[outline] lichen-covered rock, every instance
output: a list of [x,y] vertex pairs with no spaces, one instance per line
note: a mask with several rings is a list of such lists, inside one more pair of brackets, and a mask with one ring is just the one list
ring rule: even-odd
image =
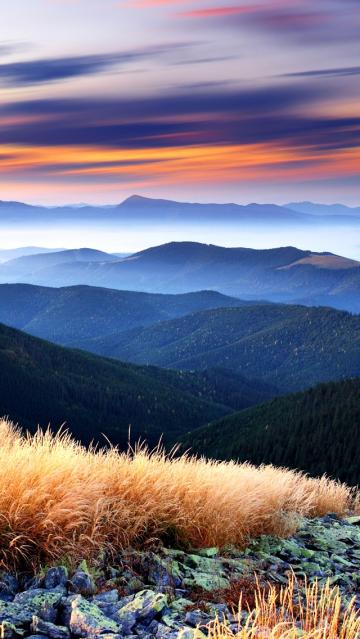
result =
[[206,639],[206,635],[200,630],[199,629],[187,628],[183,628],[183,629],[179,631],[177,635],[177,639]]
[[32,620],[33,615],[36,615],[45,621],[55,622],[57,616],[57,612],[64,594],[62,590],[55,590],[49,591],[42,589],[34,589],[16,595],[13,602],[0,601],[0,623],[7,622],[21,628],[29,626]]
[[190,590],[195,588],[210,591],[227,588],[230,586],[230,582],[225,576],[215,575],[210,573],[206,573],[198,572],[194,571],[191,577],[188,577],[183,580],[183,584]]
[[71,587],[73,592],[85,596],[90,596],[96,593],[96,587],[93,579],[90,574],[81,570],[76,571],[71,580]]
[[53,589],[60,586],[64,587],[68,580],[68,569],[64,566],[60,566],[56,567],[52,567],[47,570],[42,581],[42,584],[45,589]]
[[1,624],[1,638],[4,639],[19,639],[24,636],[25,632],[25,630],[21,628],[17,627],[12,623],[7,621],[3,621]]
[[199,549],[198,554],[207,558],[211,558],[215,557],[219,555],[219,548],[217,547],[213,547],[209,548]]
[[16,578],[8,572],[2,571],[0,574],[0,599],[4,601],[12,601],[14,597],[18,590],[18,582]]
[[0,601],[0,624],[12,625],[15,627],[20,628],[29,627],[32,620],[33,613],[29,608],[18,603]]
[[101,603],[112,604],[116,604],[119,600],[119,594],[117,590],[116,589],[112,589],[112,590],[102,592],[95,595],[93,600],[98,604]]
[[80,594],[72,598],[71,605],[71,611],[69,625],[71,633],[77,637],[92,637],[109,633],[119,634],[119,625],[113,620],[106,616],[96,604],[85,599]]
[[45,621],[55,622],[57,615],[57,611],[61,602],[62,598],[66,593],[65,589],[61,588],[57,588],[50,590],[36,588],[36,589],[25,591],[16,595],[13,603],[21,607],[22,609],[38,616]]
[[114,618],[120,623],[124,633],[128,633],[139,621],[148,624],[167,606],[168,600],[166,595],[162,593],[156,593],[151,590],[145,590],[138,593],[125,605],[119,608],[118,612]]
[[211,621],[211,616],[199,610],[194,610],[192,611],[188,611],[185,616],[184,620],[186,624],[195,628],[199,626],[205,625]]
[[150,584],[154,584],[159,592],[168,592],[181,585],[182,581],[183,575],[179,562],[173,557],[169,556],[164,557],[151,552],[151,556],[147,559],[148,575],[148,580]]
[[[158,548],[156,552],[130,550],[119,555],[112,567],[98,561],[96,565],[97,585],[101,590],[96,593],[94,582],[84,561],[74,575],[75,588],[81,589],[84,594],[68,592],[67,587],[74,588],[68,580],[66,571],[62,567],[49,569],[41,578],[28,578],[20,575],[18,582],[10,573],[0,573],[0,621],[3,639],[29,639],[30,632],[34,633],[32,639],[192,639],[204,639],[207,621],[216,617],[221,621],[225,620],[236,634],[238,619],[233,616],[224,601],[225,594],[220,591],[235,582],[238,589],[244,576],[245,589],[253,583],[253,573],[262,581],[286,584],[291,573],[311,581],[317,579],[322,583],[329,582],[338,586],[345,602],[354,597],[355,605],[360,609],[360,523],[357,517],[339,518],[331,514],[321,518],[303,520],[299,529],[293,537],[281,539],[265,535],[251,541],[246,549],[227,548],[223,553],[214,548],[188,551]],[[133,592],[141,584],[147,585],[138,592]],[[1,598],[1,587],[4,596],[8,601]]]
[[178,635],[178,630],[174,630],[164,624],[160,623],[159,622],[157,631],[155,635],[156,639],[176,639]]
[[70,639],[70,632],[68,628],[63,626],[56,625],[50,622],[43,621],[43,620],[36,616],[34,616],[30,628],[32,632],[36,633],[40,633],[41,635],[45,635],[51,639]]

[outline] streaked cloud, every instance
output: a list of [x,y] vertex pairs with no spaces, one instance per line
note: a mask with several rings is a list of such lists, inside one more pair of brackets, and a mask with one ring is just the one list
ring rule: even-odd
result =
[[310,77],[342,77],[360,75],[360,66],[353,66],[351,67],[329,68],[322,69],[318,69],[306,70],[302,71],[283,74],[283,77],[299,77],[303,78]]
[[320,0],[316,3],[309,0],[296,0],[290,3],[284,0],[270,0],[260,3],[219,4],[216,6],[194,6],[189,9],[185,8],[175,14],[178,18],[196,20],[204,25],[206,22],[216,24],[221,28],[227,25],[228,27],[242,29],[251,27],[278,36],[290,36],[298,41],[306,41],[321,44],[329,38],[335,41],[340,40],[357,39],[360,25],[360,15],[353,2],[346,0]]
[[[165,190],[168,196],[178,197],[187,189],[205,200],[210,190],[221,192],[255,184],[254,200],[260,190],[273,193],[276,185],[287,190],[287,198],[292,200],[291,186],[302,183],[300,197],[310,197],[310,185],[318,184],[319,200],[322,189],[331,184],[338,200],[348,193],[360,200],[360,155],[359,70],[356,49],[360,24],[360,0],[129,0],[39,0],[35,3],[12,0],[3,9],[9,43],[0,44],[0,199],[16,185],[16,197],[28,198],[27,193],[77,193],[77,200],[92,199],[92,192],[106,194],[118,188],[151,192]],[[11,42],[31,41],[31,47],[20,50]]]
[[0,80],[12,86],[16,86],[49,83],[99,73],[115,67],[120,67],[134,62],[152,59],[159,57],[168,56],[186,48],[186,43],[173,43],[172,45],[156,46],[150,46],[138,49],[121,52],[53,58],[36,59],[0,64]]

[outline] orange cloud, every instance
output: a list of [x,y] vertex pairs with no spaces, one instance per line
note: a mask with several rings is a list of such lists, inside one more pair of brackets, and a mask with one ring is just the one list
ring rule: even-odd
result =
[[360,174],[360,148],[325,151],[311,147],[293,148],[273,143],[242,145],[211,145],[163,148],[146,148],[137,150],[78,147],[26,147],[6,145],[0,147],[0,165],[3,178],[9,176],[11,180],[27,181],[30,174],[40,175],[43,181],[61,182],[65,181],[88,182],[91,177],[96,178],[96,184],[112,182],[130,186],[149,186],[189,184],[219,184],[245,182],[269,182],[273,180],[291,181],[320,179]]
[[242,6],[224,6],[208,8],[200,9],[196,9],[183,12],[179,14],[182,17],[191,17],[200,18],[228,16],[235,14],[251,14],[255,13],[260,10],[263,10],[263,5],[244,5]]

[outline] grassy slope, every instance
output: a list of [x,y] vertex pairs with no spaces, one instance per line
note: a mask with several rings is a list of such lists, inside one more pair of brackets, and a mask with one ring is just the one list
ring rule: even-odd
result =
[[294,514],[320,516],[328,511],[343,513],[352,505],[352,493],[346,486],[325,480],[313,480],[285,469],[251,467],[244,465],[214,463],[186,458],[169,459],[159,452],[151,456],[140,450],[135,455],[119,454],[113,450],[97,453],[83,449],[68,438],[54,439],[48,435],[23,439],[6,424],[0,422],[0,464],[2,475],[0,490],[0,560],[8,564],[30,560],[32,565],[49,563],[49,559],[69,557],[76,561],[97,557],[109,548],[115,551],[156,538],[195,547],[245,543],[247,539],[263,533],[284,535],[294,528]]
[[302,469],[316,475],[326,473],[352,484],[360,483],[360,470],[358,462],[360,451],[360,378],[335,383],[321,384],[305,392],[278,398],[259,406],[236,413],[206,427],[201,428],[185,437],[183,442],[185,447],[191,447],[192,451],[219,459],[238,459],[242,461],[248,460],[255,463],[268,463]]
[[258,304],[241,308],[223,308],[195,313],[178,319],[160,323],[142,330],[134,330],[127,335],[102,339],[87,344],[88,348],[129,361],[189,370],[222,367],[238,372],[249,378],[257,378],[271,383],[285,390],[299,390],[322,381],[360,375],[360,316],[327,308],[311,308],[300,306]]

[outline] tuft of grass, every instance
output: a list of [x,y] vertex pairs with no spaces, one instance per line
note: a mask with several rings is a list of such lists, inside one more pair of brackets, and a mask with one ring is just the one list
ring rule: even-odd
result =
[[271,466],[255,467],[249,464],[210,461],[185,455],[181,457],[167,456],[160,448],[150,452],[142,447],[123,453],[114,448],[104,450],[86,449],[65,433],[54,435],[49,431],[23,436],[9,421],[1,420],[0,425],[0,565],[4,567],[35,568],[65,556],[74,561],[93,558],[102,551],[113,553],[130,545],[140,545],[154,538],[190,547],[223,546],[230,544],[243,546],[249,538],[262,534],[286,535],[293,532],[297,517],[321,515],[329,511],[342,514],[351,508],[355,496],[352,490],[343,484],[324,478],[316,480],[297,472]]
[[[240,594],[238,628],[234,630],[229,624],[218,619],[207,626],[209,639],[300,639],[354,639],[358,639],[360,635],[360,611],[356,610],[354,599],[345,606],[338,587],[331,587],[329,583],[321,587],[317,582],[310,585],[306,583],[303,589],[299,588],[296,579],[291,577],[287,586],[279,589],[275,586],[269,584],[266,590],[258,584],[254,594],[254,604],[248,607],[248,616],[245,622],[242,621],[241,612],[244,606]],[[198,629],[199,637],[203,636]]]

